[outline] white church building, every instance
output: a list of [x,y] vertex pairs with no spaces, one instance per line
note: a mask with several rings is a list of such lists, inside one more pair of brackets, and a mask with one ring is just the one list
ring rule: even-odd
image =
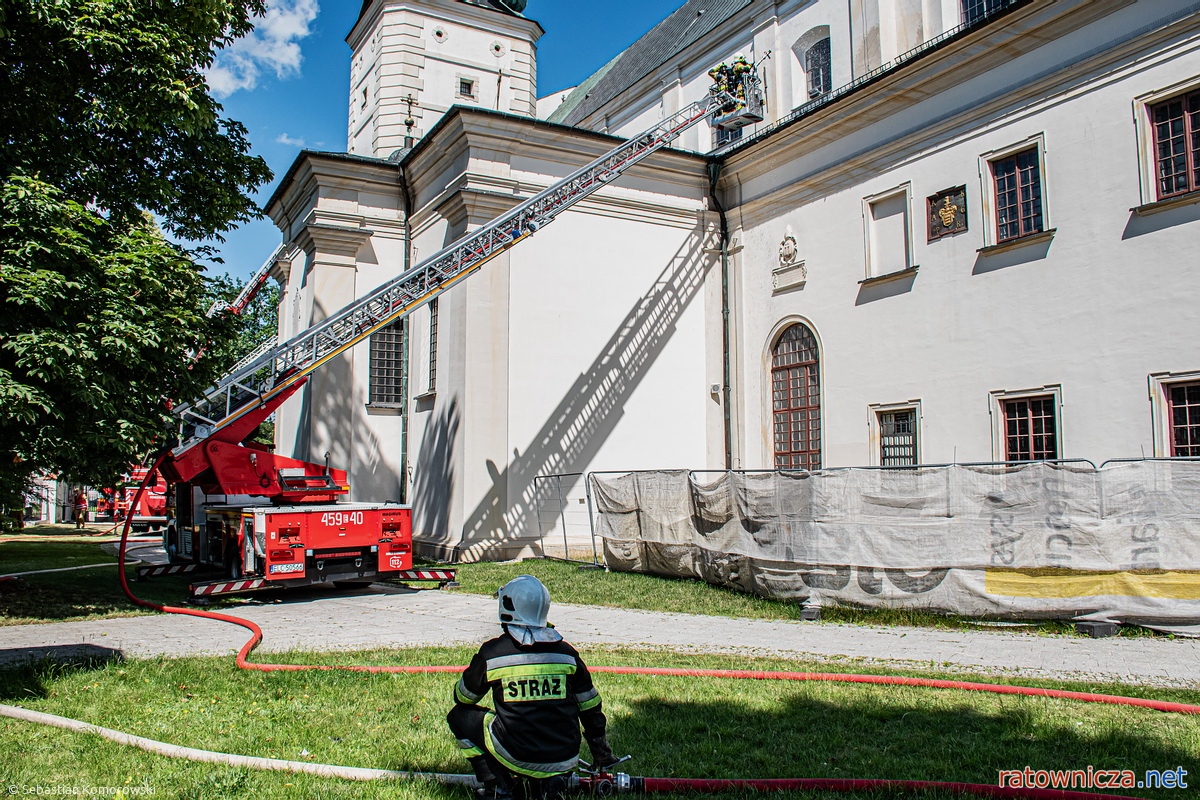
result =
[[302,151],[266,207],[294,254],[272,269],[281,286],[280,336],[290,337],[676,110],[706,95],[711,66],[741,54],[758,66],[765,87],[766,120],[732,134],[701,124],[429,304],[321,369],[276,415],[278,452],[349,469],[353,500],[411,502],[420,551],[454,561],[536,553],[545,526],[533,509],[538,476],[635,469],[754,470],[1037,460],[1200,455],[1200,11],[1193,0],[690,0],[577,88],[537,97],[536,44],[544,31],[517,0],[367,0],[347,40],[352,50],[347,153]]

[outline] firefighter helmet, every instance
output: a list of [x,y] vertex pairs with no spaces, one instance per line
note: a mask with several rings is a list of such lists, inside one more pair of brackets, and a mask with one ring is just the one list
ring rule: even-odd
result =
[[507,583],[498,590],[499,608],[499,619],[513,637],[522,644],[559,641],[562,637],[549,626],[547,620],[551,597],[545,586],[533,575],[520,575]]

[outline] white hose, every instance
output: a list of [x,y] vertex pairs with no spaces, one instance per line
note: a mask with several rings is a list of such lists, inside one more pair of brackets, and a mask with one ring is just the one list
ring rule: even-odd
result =
[[402,779],[423,780],[452,785],[478,786],[473,775],[411,772],[342,766],[228,754],[169,744],[63,717],[8,705],[0,704],[0,715],[29,722],[57,727],[77,732],[96,734],[115,742],[136,747],[149,752],[173,758],[254,769],[298,773],[360,781],[387,779]]

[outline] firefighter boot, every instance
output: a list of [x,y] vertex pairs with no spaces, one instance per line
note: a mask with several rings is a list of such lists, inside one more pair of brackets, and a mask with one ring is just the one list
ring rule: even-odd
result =
[[511,789],[507,780],[498,776],[493,770],[488,758],[483,755],[473,757],[468,760],[477,779],[482,786],[475,792],[477,800],[510,800],[513,796]]

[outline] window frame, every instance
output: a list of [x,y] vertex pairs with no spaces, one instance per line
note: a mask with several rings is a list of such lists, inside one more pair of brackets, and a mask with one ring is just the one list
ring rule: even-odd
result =
[[[406,318],[402,318],[375,332],[369,337],[367,407],[375,409],[400,409],[404,408],[408,385],[409,373],[407,361],[407,349],[409,330]],[[380,377],[377,371],[385,368],[397,370],[395,386],[387,394],[387,398],[376,399],[385,393],[377,387]],[[381,348],[384,337],[395,337],[392,341],[393,350],[389,350],[389,357],[395,364],[387,367],[378,363],[377,358],[381,357]]]
[[[901,403],[873,403],[868,405],[869,446],[870,450],[868,464],[875,466],[893,466],[897,468],[906,468],[920,465],[922,456],[922,431],[923,419],[920,399],[912,399]],[[882,415],[908,411],[913,413],[913,440],[914,462],[910,465],[885,465],[883,455],[883,426]]]
[[[915,269],[914,246],[912,231],[913,218],[911,181],[863,198],[862,210],[864,225],[864,279],[868,281],[895,275],[903,275]],[[904,215],[903,231],[904,235],[904,265],[902,269],[876,273],[874,261],[877,255],[874,242],[875,222],[873,210],[876,205],[898,198],[903,197]]]
[[[825,36],[815,42],[804,51],[803,67],[805,79],[805,91],[809,100],[813,100],[828,94],[832,91],[832,36]],[[817,64],[818,69],[814,69],[810,59],[815,59],[814,54],[823,45],[825,60],[823,65]],[[814,85],[819,82],[814,80],[814,74],[820,77],[822,86],[818,89],[814,89]],[[822,65],[824,69],[820,69]]]
[[[456,74],[455,95],[456,98],[465,99],[478,102],[479,79],[475,76],[460,74]],[[463,92],[463,86],[466,82],[470,84],[470,92]]]
[[1200,370],[1152,373],[1148,377],[1149,398],[1151,403],[1151,414],[1153,433],[1153,455],[1157,458],[1172,458],[1174,449],[1172,430],[1172,406],[1169,394],[1170,389],[1180,385],[1200,383]]
[[[981,205],[985,223],[982,227],[985,248],[1006,245],[1049,235],[1055,232],[1051,215],[1051,194],[1044,133],[1039,133],[1008,146],[979,154],[979,172],[981,184]],[[1036,148],[1040,183],[1042,224],[1040,231],[1026,233],[1013,238],[999,239],[998,198],[994,164]]]
[[[822,343],[814,325],[809,320],[792,316],[776,325],[767,341],[764,357],[768,423],[766,440],[767,458],[773,469],[799,470],[805,467],[778,467],[778,459],[780,455],[794,456],[801,453],[815,454],[815,466],[810,466],[810,471],[824,468],[824,382],[822,370]],[[815,439],[808,439],[809,449],[802,451],[787,451],[780,453],[776,448],[775,371],[775,351],[785,334],[798,324],[804,326],[812,337],[816,355],[815,368],[817,385],[816,400],[817,422]],[[796,407],[782,410],[787,411],[800,409]],[[814,408],[806,405],[805,409]]]
[[[1064,443],[1062,390],[1061,385],[1056,384],[1035,388],[1016,390],[995,390],[990,393],[990,412],[992,420],[992,454],[994,463],[1021,463],[1044,460],[1055,461],[1064,459],[1065,447]],[[1053,409],[1055,452],[1053,458],[1020,460],[1012,462],[1008,459],[1007,438],[1007,421],[1006,406],[1008,402],[1038,399],[1049,396]]]
[[1140,207],[1149,206],[1159,203],[1169,204],[1190,199],[1200,199],[1200,180],[1193,189],[1164,197],[1160,195],[1157,165],[1157,145],[1155,127],[1153,120],[1153,108],[1162,104],[1200,91],[1200,76],[1196,76],[1135,97],[1132,102],[1132,113],[1134,118],[1139,169]]

